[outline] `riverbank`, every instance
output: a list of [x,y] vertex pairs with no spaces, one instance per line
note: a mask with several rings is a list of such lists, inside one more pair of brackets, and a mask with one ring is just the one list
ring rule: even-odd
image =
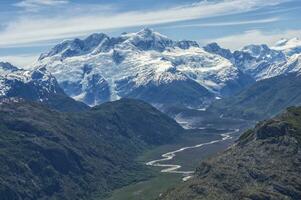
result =
[[158,167],[164,168],[160,172],[165,173],[182,174],[184,176],[181,180],[185,181],[192,177],[194,171],[185,170],[181,169],[183,165],[166,163],[163,162],[169,161],[175,159],[176,155],[177,154],[185,151],[203,147],[217,143],[232,139],[233,137],[232,135],[240,131],[238,129],[228,132],[219,134],[221,138],[207,142],[202,143],[190,146],[182,147],[179,149],[169,152],[162,154],[160,159],[150,161],[146,163],[147,166]]
[[[162,168],[149,166],[149,171],[153,174],[153,178],[127,186],[115,191],[108,200],[153,200],[161,193],[183,181],[187,175],[179,174],[163,173],[161,172]],[[138,161],[144,164],[152,160],[157,160],[163,154],[179,149],[183,147],[199,145],[200,144],[222,139],[220,134],[229,132],[229,130],[218,130],[210,129],[206,130],[202,129],[202,130],[189,130],[182,139],[176,143],[167,145],[160,146],[146,152],[138,158]],[[182,166],[181,170],[188,171],[193,171],[200,161],[225,149],[234,142],[236,135],[233,135],[233,138],[219,143],[214,143],[210,145],[187,149],[185,151],[177,152],[173,160],[168,160],[168,164],[176,165],[180,165]]]

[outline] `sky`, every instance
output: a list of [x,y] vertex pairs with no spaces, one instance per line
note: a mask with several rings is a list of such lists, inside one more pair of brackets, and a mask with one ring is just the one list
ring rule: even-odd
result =
[[267,44],[272,46],[275,42],[283,38],[301,37],[301,0],[0,0],[0,61],[7,61],[21,67],[28,67],[32,65],[40,54],[47,51],[56,44],[66,39],[83,38],[95,32],[103,32],[111,36],[117,36],[123,32],[136,32],[143,28],[148,27],[175,40],[187,39],[196,41],[203,45],[212,42],[217,42],[223,47],[233,50],[239,49],[248,44]]

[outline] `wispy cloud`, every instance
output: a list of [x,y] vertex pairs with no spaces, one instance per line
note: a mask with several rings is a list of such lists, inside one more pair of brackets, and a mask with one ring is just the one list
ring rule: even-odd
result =
[[[9,23],[4,30],[0,32],[0,46],[14,46],[39,42],[78,36],[95,31],[100,31],[117,28],[121,28],[137,26],[158,24],[205,18],[224,15],[247,12],[269,6],[277,5],[289,0],[275,0],[271,1],[255,0],[223,0],[225,1],[212,2],[204,1],[204,2],[174,7],[168,9],[135,11],[119,13],[111,12],[93,12],[91,15],[88,8],[84,13],[69,14],[57,17],[49,18],[49,16],[42,16],[28,17],[22,16],[17,20]],[[47,2],[53,2],[55,1],[45,0]],[[66,1],[56,1],[63,3]]]
[[36,62],[37,58],[38,58],[39,54],[21,54],[19,55],[12,55],[0,56],[0,62],[2,61],[9,62],[14,65],[18,67],[25,68],[25,69],[30,68],[31,68],[34,62]]
[[165,28],[179,28],[196,27],[212,27],[229,26],[239,26],[243,25],[260,24],[264,24],[269,23],[276,22],[282,19],[276,17],[272,18],[265,19],[251,20],[242,20],[238,21],[220,22],[206,23],[188,24],[178,25],[162,27]]
[[22,0],[22,1],[15,4],[14,5],[18,7],[23,8],[27,11],[37,11],[41,8],[49,6],[56,6],[66,4],[70,2],[67,0]]
[[273,32],[265,32],[258,30],[252,30],[246,31],[240,34],[231,35],[229,36],[202,41],[203,44],[207,43],[214,42],[213,41],[218,43],[222,46],[233,50],[239,49],[249,44],[267,44],[271,46],[273,46],[276,42],[282,38],[290,38],[298,36],[301,36],[301,29],[296,29],[294,30],[288,30],[280,31],[280,30]]

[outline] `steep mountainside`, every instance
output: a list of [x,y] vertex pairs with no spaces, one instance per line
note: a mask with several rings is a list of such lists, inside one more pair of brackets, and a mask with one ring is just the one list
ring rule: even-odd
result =
[[300,74],[296,73],[292,73],[283,75],[260,81],[257,82],[248,88],[237,94],[232,97],[227,98],[214,102],[208,109],[208,111],[213,112],[217,112],[223,115],[223,117],[229,117],[249,119],[255,119],[255,120],[268,118],[273,116],[285,110],[288,106],[299,105],[301,104],[301,78]]
[[259,123],[255,128],[244,133],[234,145],[224,152],[201,163],[199,167],[196,169],[194,177],[177,188],[170,190],[159,198],[163,200],[181,200],[185,199],[194,200],[231,200],[235,199],[256,200],[297,200],[301,199],[301,108],[289,108],[287,112],[280,116],[270,120]]
[[53,74],[57,79],[60,85],[66,93],[75,99],[82,101],[90,105],[94,105],[111,100],[115,100],[121,97],[129,97],[142,99],[154,104],[180,104],[186,106],[200,107],[212,100],[216,96],[230,95],[238,91],[253,82],[251,78],[240,71],[228,60],[218,55],[210,53],[199,47],[198,43],[191,41],[174,41],[160,34],[149,29],[144,29],[136,33],[125,33],[118,37],[110,37],[104,34],[94,34],[82,40],[80,39],[69,40],[57,45],[48,52],[41,55],[36,66],[43,66]]
[[41,102],[53,108],[63,111],[78,111],[83,110],[89,108],[85,104],[78,102],[67,96],[64,92],[60,87],[55,78],[51,74],[47,72],[45,68],[38,68],[34,70],[26,70],[20,69],[7,63],[0,62],[0,99],[13,97],[16,98],[22,98],[31,101],[36,101]]
[[87,111],[76,114],[63,113],[48,109],[40,104],[24,102],[1,102],[0,107],[0,186],[0,199],[10,200],[29,199],[100,199],[111,190],[142,179],[146,177],[144,168],[135,161],[136,156],[149,145],[156,145],[169,142],[181,135],[182,129],[176,122],[144,102],[133,100],[124,99],[119,101],[104,104]]

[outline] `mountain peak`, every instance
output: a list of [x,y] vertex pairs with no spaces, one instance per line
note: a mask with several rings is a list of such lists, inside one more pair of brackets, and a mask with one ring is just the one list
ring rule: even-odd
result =
[[295,37],[290,39],[286,38],[282,38],[278,41],[275,43],[276,48],[277,47],[284,46],[290,44],[300,43],[301,41],[299,37]]
[[138,30],[138,34],[144,34],[149,35],[153,33],[154,33],[153,29],[147,27],[145,28],[144,28],[139,31]]
[[134,34],[135,35],[145,39],[156,40],[169,40],[167,36],[164,35],[159,33],[160,32],[156,32],[152,29],[150,28],[144,28]]
[[248,45],[244,47],[243,46],[242,52],[248,53],[249,54],[253,57],[259,59],[268,59],[268,60],[276,58],[278,59],[279,58],[283,59],[284,56],[282,52],[275,50],[274,50],[270,48],[265,44],[256,45],[252,44],[253,45]]
[[0,62],[0,68],[5,69],[19,69],[11,64],[12,63],[6,62]]
[[83,40],[86,44],[86,45],[92,47],[90,46],[94,47],[98,45],[104,38],[108,38],[108,36],[106,34],[102,33],[94,33],[90,35]]
[[295,37],[290,39],[283,38],[277,42],[276,42],[274,47],[272,47],[272,49],[282,51],[288,56],[292,56],[292,55],[301,53],[301,41],[299,37]]
[[222,48],[217,44],[219,43],[213,42],[208,44],[204,47],[209,47],[207,48],[211,47],[210,48],[218,49]]
[[106,34],[102,33],[94,33],[83,39],[76,38],[72,40],[66,40],[53,47],[48,53],[44,53],[40,56],[39,60],[41,60],[47,57],[49,57],[60,54],[64,57],[69,57],[76,56],[87,53],[92,52],[97,46],[101,44],[104,39],[109,38]]
[[225,58],[230,59],[232,58],[232,54],[230,50],[229,49],[225,49],[219,46],[216,42],[211,42],[213,43],[210,43],[203,47],[205,51],[219,55]]
[[135,33],[131,33],[124,35],[123,36],[123,37],[127,37],[126,42],[126,44],[130,44],[143,51],[150,50],[163,51],[167,48],[165,47],[169,47],[173,46],[174,42],[166,36],[152,30],[153,29],[147,28],[145,28]]
[[8,73],[13,72],[18,70],[20,69],[7,62],[0,62],[0,71],[2,75]]
[[242,51],[244,51],[257,52],[270,50],[270,48],[265,44],[260,44],[258,45],[254,44],[250,44],[252,45],[248,45],[244,47],[243,47]]

